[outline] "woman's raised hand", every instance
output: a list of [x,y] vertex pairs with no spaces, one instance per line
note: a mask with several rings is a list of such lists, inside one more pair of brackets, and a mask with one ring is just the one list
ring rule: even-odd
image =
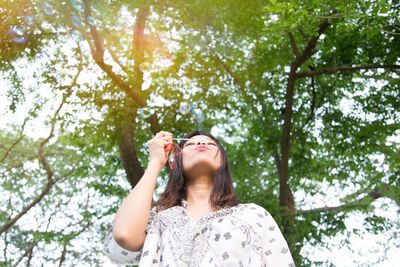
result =
[[159,131],[153,138],[147,142],[149,147],[149,162],[153,162],[158,164],[162,167],[166,163],[167,159],[167,153],[172,147],[172,134],[168,132],[164,131]]

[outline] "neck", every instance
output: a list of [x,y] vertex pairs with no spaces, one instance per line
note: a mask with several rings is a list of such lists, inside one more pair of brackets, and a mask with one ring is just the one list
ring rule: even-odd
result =
[[209,201],[210,197],[213,187],[212,179],[210,177],[206,176],[200,176],[195,179],[193,179],[187,180],[187,198],[186,200],[192,205],[200,206],[205,205],[210,202]]

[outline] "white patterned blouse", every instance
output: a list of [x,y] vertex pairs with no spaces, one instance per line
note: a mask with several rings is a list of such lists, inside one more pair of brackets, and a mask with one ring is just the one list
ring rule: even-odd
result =
[[270,214],[263,208],[255,204],[241,204],[228,208],[223,208],[217,211],[206,214],[196,222],[192,222],[186,211],[187,201],[182,201],[182,206],[175,206],[160,212],[151,211],[146,230],[147,234],[143,247],[140,251],[128,251],[117,244],[112,235],[112,230],[107,234],[104,245],[104,252],[114,264],[139,264],[140,267],[155,266],[171,267],[224,266],[232,267],[236,266],[295,267],[294,263],[286,242],[277,224]]

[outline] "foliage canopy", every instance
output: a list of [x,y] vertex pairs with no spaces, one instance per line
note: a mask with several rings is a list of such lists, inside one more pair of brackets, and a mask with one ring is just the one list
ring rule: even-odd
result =
[[[351,249],[353,236],[392,236],[387,242],[378,247],[379,253],[365,258],[355,258],[353,264],[374,264],[385,261],[397,247],[399,230],[398,207],[400,203],[399,163],[400,109],[400,6],[397,0],[357,1],[353,0],[229,1],[222,0],[174,1],[97,1],[81,0],[61,1],[17,0],[0,2],[1,26],[0,61],[2,112],[0,140],[1,206],[0,216],[2,257],[0,263],[6,266],[22,264],[37,266],[49,262],[70,266],[86,263],[91,266],[101,264],[101,243],[121,200],[140,178],[147,161],[145,142],[161,128],[180,136],[199,126],[196,116],[179,114],[179,106],[190,101],[197,112],[204,115],[203,129],[218,136],[227,149],[238,195],[242,202],[255,202],[267,208],[280,224],[298,265],[334,266],[332,256],[320,259],[311,253],[317,245],[331,250],[334,238]],[[349,224],[357,216],[362,222],[353,228]],[[166,176],[163,172],[158,191],[162,189]]]

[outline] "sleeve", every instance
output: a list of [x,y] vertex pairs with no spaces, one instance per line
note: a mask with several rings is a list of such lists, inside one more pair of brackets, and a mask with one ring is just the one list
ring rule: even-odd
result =
[[262,266],[283,267],[295,267],[293,259],[287,243],[278,226],[276,222],[273,218],[268,211],[267,211],[262,207],[252,203],[251,207],[252,211],[250,216],[251,216],[252,225],[253,229],[257,234],[259,238],[260,246],[257,246],[262,257]]
[[[138,264],[142,257],[142,254],[149,254],[149,251],[158,246],[158,242],[160,235],[158,217],[154,207],[150,213],[146,230],[147,235],[142,249],[138,251],[131,251],[124,248],[119,245],[114,238],[112,234],[112,228],[110,229],[105,238],[104,243],[103,251],[105,255],[109,258],[112,263],[120,265],[123,264]],[[144,249],[146,253],[141,253]]]

